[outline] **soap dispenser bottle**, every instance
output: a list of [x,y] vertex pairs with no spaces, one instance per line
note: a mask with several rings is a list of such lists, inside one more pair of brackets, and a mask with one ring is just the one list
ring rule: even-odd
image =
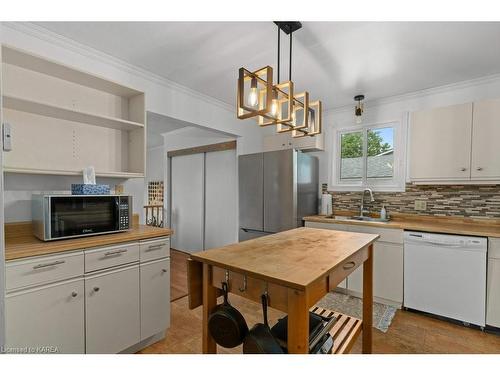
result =
[[383,205],[381,210],[380,213],[380,219],[385,220],[387,219],[387,212],[385,206],[386,205]]

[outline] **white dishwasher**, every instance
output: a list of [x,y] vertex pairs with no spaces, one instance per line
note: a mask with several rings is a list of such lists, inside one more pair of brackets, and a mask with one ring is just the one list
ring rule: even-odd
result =
[[484,327],[486,316],[486,280],[487,258],[487,238],[462,236],[417,232],[405,232],[404,237],[404,307],[409,308],[450,318]]

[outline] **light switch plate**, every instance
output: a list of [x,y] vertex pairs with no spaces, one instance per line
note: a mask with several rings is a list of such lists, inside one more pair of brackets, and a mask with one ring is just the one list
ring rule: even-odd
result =
[[9,123],[3,123],[2,126],[2,131],[3,147],[3,151],[11,151],[12,149],[11,136],[11,127]]
[[425,201],[420,200],[416,200],[415,203],[415,210],[422,211],[423,211],[427,209],[427,202]]

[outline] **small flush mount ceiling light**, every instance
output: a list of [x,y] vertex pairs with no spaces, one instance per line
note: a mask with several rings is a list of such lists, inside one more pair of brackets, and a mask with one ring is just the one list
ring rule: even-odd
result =
[[[321,133],[321,125],[322,109],[320,101],[310,102],[307,90],[298,94],[294,94],[294,85],[291,78],[292,72],[292,33],[303,27],[299,21],[286,21],[284,22],[273,22],[278,26],[276,83],[273,85],[273,70],[269,65],[253,72],[242,67],[239,71],[237,101],[237,118],[242,119],[256,117],[260,126],[275,125],[278,133],[291,131],[293,137],[313,136]],[[289,81],[280,82],[280,36],[282,31],[289,36]]]
[[362,122],[362,117],[364,110],[364,106],[362,102],[365,98],[365,96],[363,95],[356,95],[354,98],[355,101],[357,101],[357,103],[355,107],[355,113],[356,123],[359,124]]

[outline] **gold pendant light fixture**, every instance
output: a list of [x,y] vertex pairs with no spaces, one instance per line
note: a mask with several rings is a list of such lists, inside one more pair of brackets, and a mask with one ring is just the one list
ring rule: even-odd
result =
[[[285,22],[275,22],[278,28],[278,44],[277,77],[276,84],[273,85],[273,67],[267,66],[255,71],[251,71],[243,67],[239,69],[237,96],[237,118],[242,119],[257,117],[259,126],[276,126],[277,133],[290,132],[295,138],[320,134],[322,130],[322,105],[320,100],[310,101],[308,92],[295,93],[293,81],[291,80],[292,66],[292,33],[303,26],[299,21],[287,21]],[[280,82],[280,36],[282,31],[289,35],[289,81]]]

